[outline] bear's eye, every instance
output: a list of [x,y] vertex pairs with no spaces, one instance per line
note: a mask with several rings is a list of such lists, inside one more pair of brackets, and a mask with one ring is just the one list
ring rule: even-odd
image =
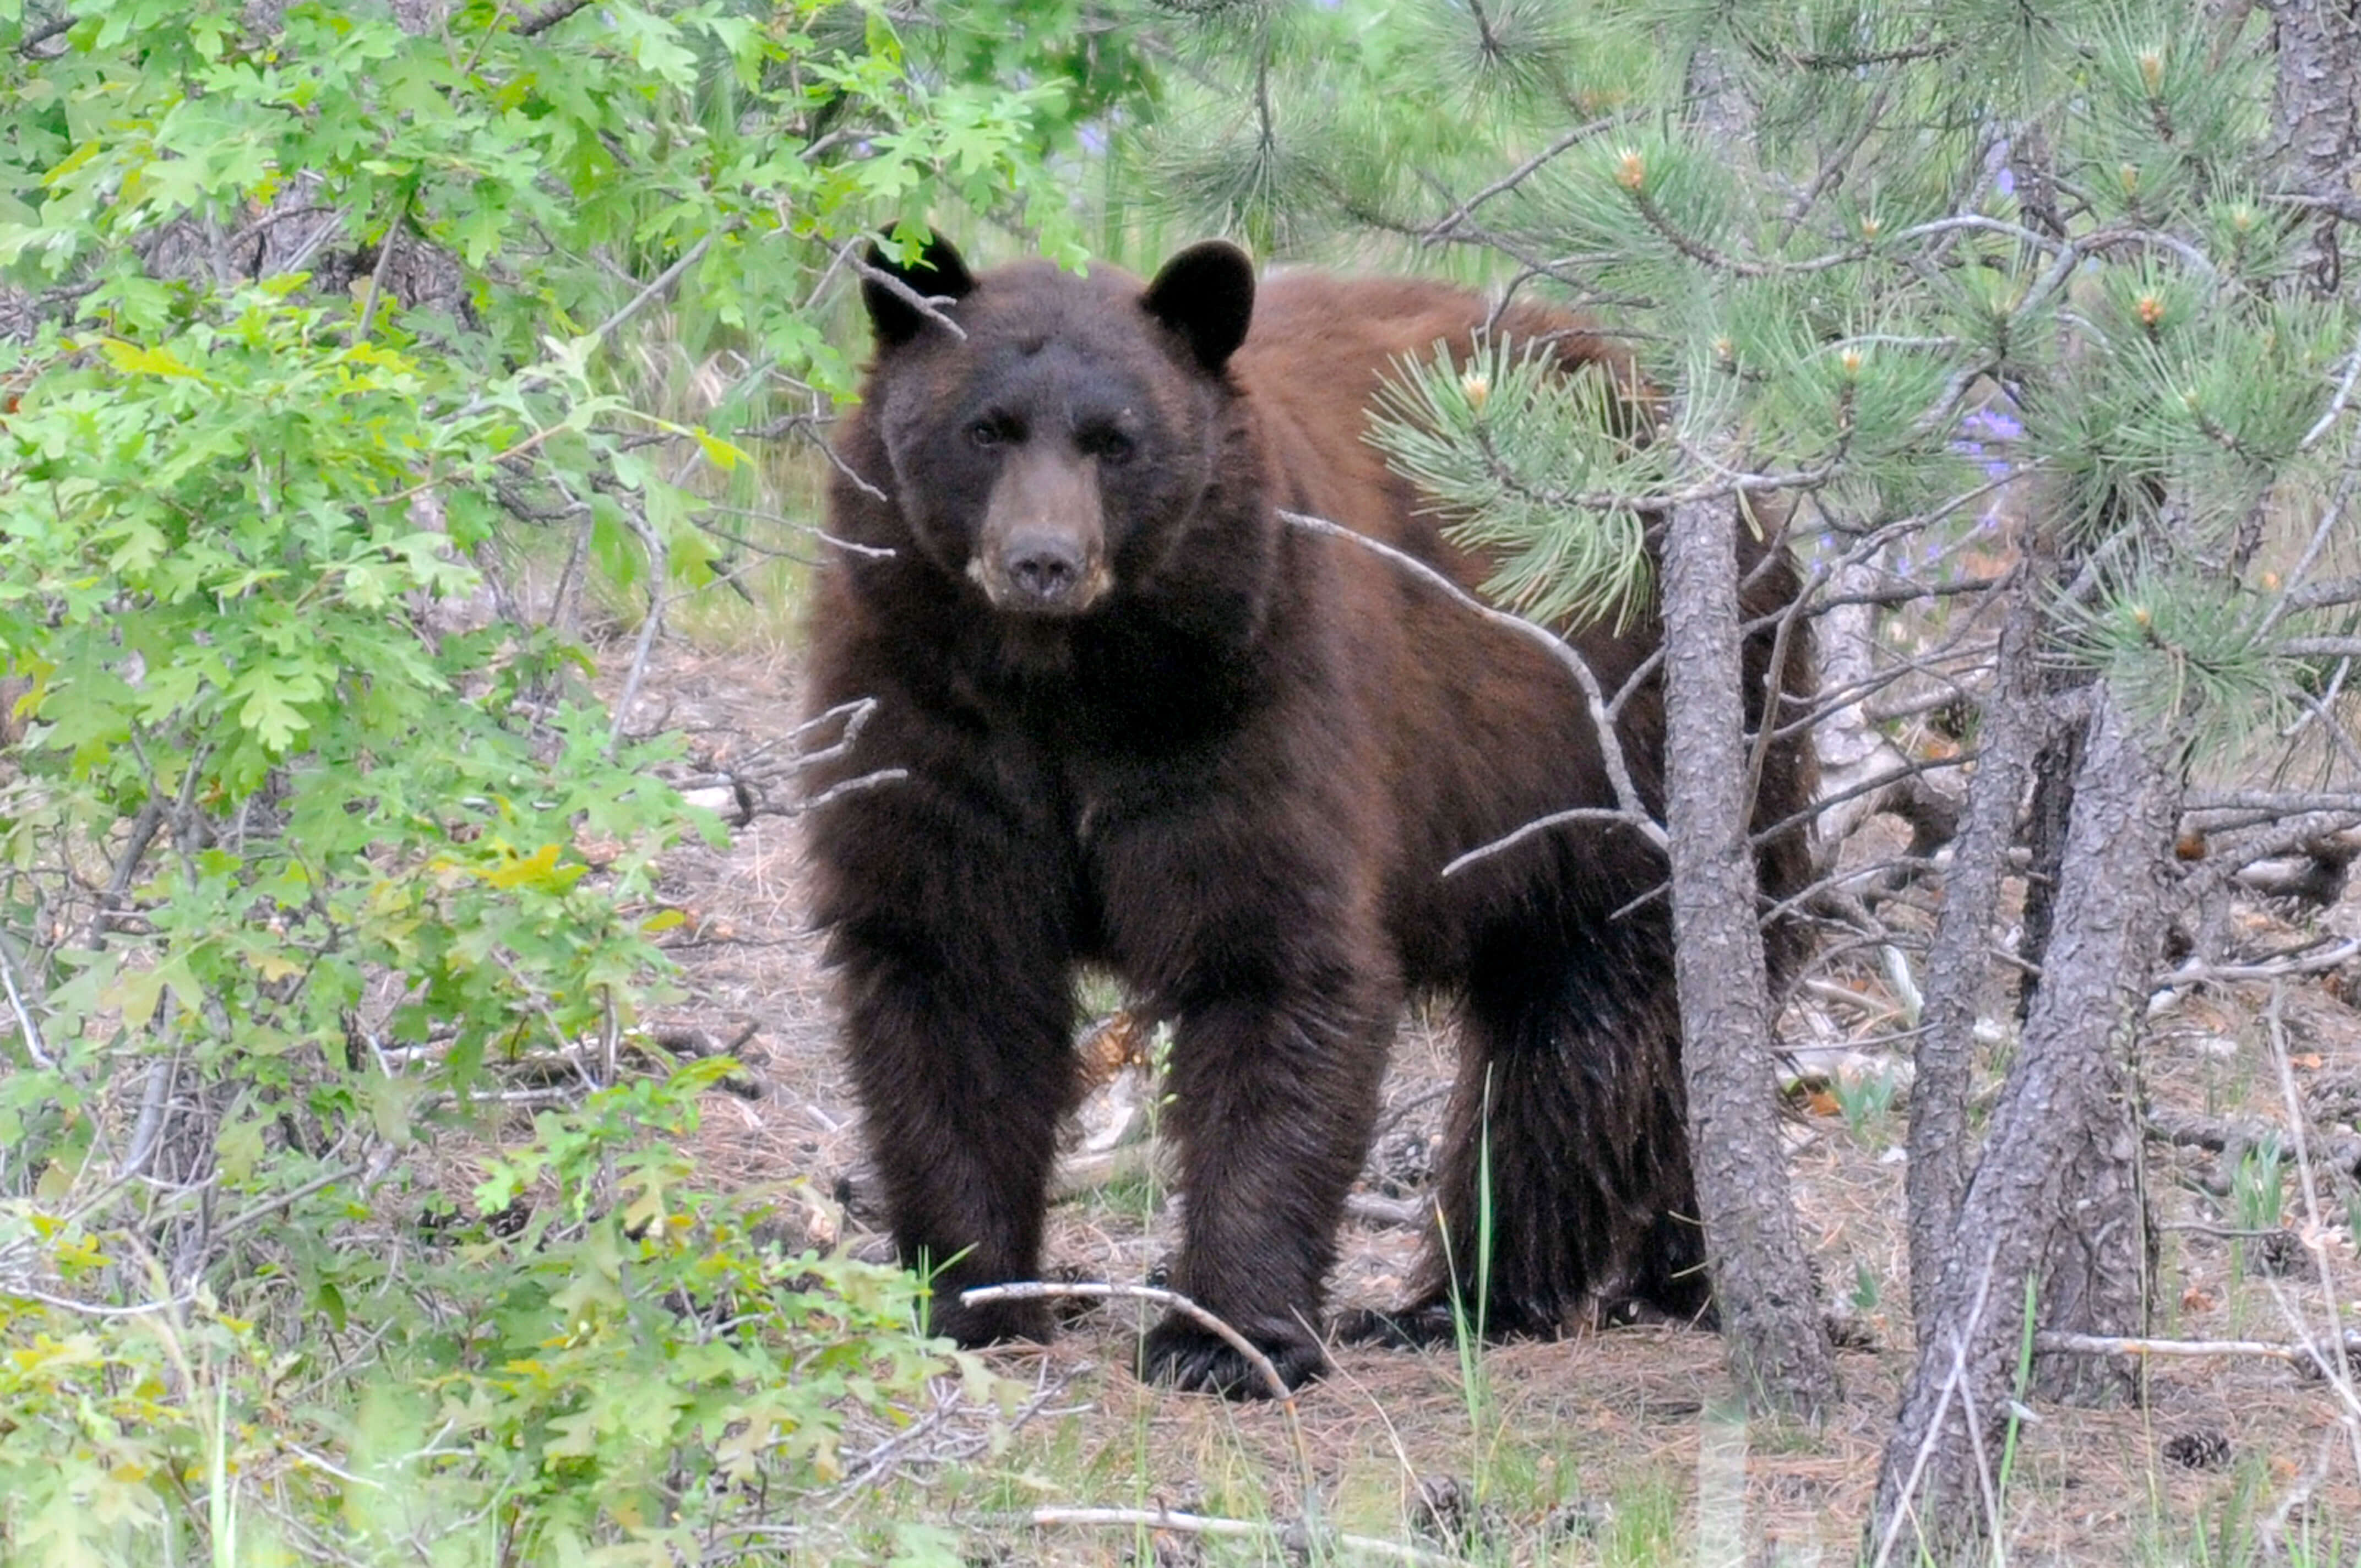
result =
[[1115,427],[1094,427],[1082,432],[1078,444],[1084,453],[1105,464],[1118,466],[1127,461],[1137,450],[1137,442],[1129,435]]
[[981,448],[990,448],[1000,444],[1005,434],[999,422],[987,419],[975,422],[969,427],[968,433],[970,439],[974,445]]

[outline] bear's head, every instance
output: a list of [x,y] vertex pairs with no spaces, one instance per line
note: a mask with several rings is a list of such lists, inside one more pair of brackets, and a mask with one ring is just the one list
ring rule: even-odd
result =
[[997,613],[1057,619],[1082,616],[1154,576],[1213,486],[1236,394],[1224,369],[1247,332],[1255,288],[1251,261],[1235,246],[1210,240],[1178,253],[1148,285],[1107,269],[1081,278],[1036,261],[972,275],[950,244],[936,237],[908,264],[872,250],[862,292],[876,334],[877,359],[868,385],[869,413],[890,466],[894,504],[916,545],[939,568],[972,581]]

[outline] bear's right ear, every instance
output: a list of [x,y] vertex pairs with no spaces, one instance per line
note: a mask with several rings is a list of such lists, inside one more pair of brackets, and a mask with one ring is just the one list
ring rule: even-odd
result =
[[[883,247],[872,243],[865,261],[873,273],[895,280],[915,295],[956,300],[966,297],[974,288],[974,280],[952,245],[939,235],[930,236],[915,260],[906,265],[892,258]],[[863,278],[862,297],[881,346],[899,346],[915,337],[931,323],[928,315],[892,285],[873,275]]]
[[1211,372],[1218,372],[1243,341],[1250,322],[1255,288],[1253,264],[1244,250],[1225,241],[1209,240],[1189,247],[1169,260],[1148,287],[1143,302],[1148,312],[1185,338],[1202,366]]

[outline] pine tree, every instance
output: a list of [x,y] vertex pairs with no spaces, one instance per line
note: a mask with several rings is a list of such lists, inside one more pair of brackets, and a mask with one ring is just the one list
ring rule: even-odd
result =
[[[1274,176],[1194,214],[1293,249],[1356,246],[1589,305],[1627,334],[1663,396],[1664,428],[1639,451],[1542,378],[1469,411],[1452,400],[1453,366],[1422,367],[1380,439],[1400,465],[1472,515],[1466,528],[1507,558],[1494,590],[1537,618],[1600,611],[1653,590],[1637,540],[1700,502],[1783,510],[1824,594],[1910,611],[1985,713],[1933,950],[1911,1120],[1912,1286],[1922,1361],[1887,1459],[1872,1551],[1971,1551],[1983,1527],[1979,1476],[2013,1384],[2028,1299],[2042,1327],[2135,1331],[2145,1323],[2148,1244],[2139,1199],[2136,1043],[2175,830],[2198,807],[2233,825],[2325,805],[2361,817],[2354,795],[2224,793],[2291,764],[2283,732],[2300,717],[2335,743],[2304,752],[2320,785],[2353,786],[2337,707],[2358,580],[2346,506],[2361,473],[2356,303],[2337,277],[2353,195],[2361,32],[2346,12],[2301,0],[2214,8],[2189,0],[1983,0],[1752,8],[1704,0],[1569,8],[1537,0],[1419,0],[1338,27],[1316,66],[1287,54],[1290,6],[1255,3],[1255,91],[1178,92],[1154,147],[1172,167],[1213,155],[1204,127],[1225,122]],[[1979,1159],[1963,1114],[1993,907],[2024,784],[2038,778],[2034,964],[2023,1042]],[[2103,1363],[2044,1354],[2037,1386],[2086,1398],[2136,1391]],[[1867,691],[1836,689],[1820,705],[1839,716]]]

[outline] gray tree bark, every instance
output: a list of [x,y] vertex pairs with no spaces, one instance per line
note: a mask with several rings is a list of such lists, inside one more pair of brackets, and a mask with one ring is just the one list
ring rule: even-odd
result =
[[1990,937],[2031,758],[2047,729],[2035,659],[2041,624],[2037,567],[2032,561],[2007,591],[2011,596],[1995,657],[1995,681],[1982,708],[1975,773],[1970,785],[1965,823],[1956,842],[1930,950],[1920,1033],[1915,1049],[1905,1181],[1909,1223],[1910,1291],[1917,1337],[1923,1344],[1931,1335],[1937,1291],[1945,1265],[1957,1248],[1957,1221],[1971,1167],[1967,1107],[1973,1066],[1977,999],[1990,970]]
[[1720,506],[1694,502],[1674,507],[1665,528],[1663,605],[1666,641],[1667,776],[1666,806],[1688,1124],[1706,1241],[1732,1370],[1752,1409],[1820,1419],[1839,1398],[1839,1381],[1795,1211],[1777,1119],[1763,943],[1757,915],[1758,878],[1750,833],[1737,564],[1730,517]]
[[[2092,1113],[2084,1141],[2063,1173],[2037,1294],[2038,1331],[2105,1336],[2145,1336],[2153,1327],[2156,1234],[2147,1199],[2136,1065],[2138,1033],[2136,1019],[2120,1047],[2109,1054],[2102,1078],[2086,1087]],[[2094,1407],[2136,1401],[2142,1397],[2144,1363],[2103,1355],[2041,1352],[2033,1357],[2031,1387],[2038,1398]],[[2160,909],[2148,923],[2147,940],[2136,958],[2142,970],[2152,965],[2162,919]],[[2137,974],[2132,978],[2135,994],[2146,991]]]
[[[2081,727],[2052,727],[2038,740],[2031,762],[2033,791],[2029,805],[2026,838],[2029,859],[2018,956],[2028,968],[2020,977],[2016,1014],[2020,1024],[2030,1017],[2056,916],[2056,903],[2074,798],[2075,781],[2081,769],[2086,736]],[[2053,672],[2038,683],[2031,699],[2037,706],[2089,683],[2080,672]]]
[[2086,1201],[2105,1201],[2114,1156],[2103,1150],[2095,1173],[2086,1152],[2125,1124],[2124,1046],[2137,1025],[2158,928],[2162,869],[2170,852],[2179,792],[2147,729],[2100,687],[2075,790],[2048,965],[1984,1151],[1959,1210],[1957,1254],[1942,1275],[1931,1321],[1881,1469],[1868,1546],[1875,1563],[1964,1563],[1983,1553],[2006,1402],[2013,1397],[2029,1279],[2069,1292],[2088,1280],[2111,1278],[2122,1255],[2108,1245],[2100,1262],[2061,1275],[2052,1266],[2061,1234],[2082,1234],[2094,1217]]
[[[2284,172],[2292,189],[2317,199],[2341,203],[2348,219],[2361,219],[2361,203],[2353,196],[2356,158],[2361,159],[2361,16],[2352,5],[2324,0],[2267,0],[2273,25],[2277,76],[2274,110],[2275,139]],[[2310,271],[2314,288],[2323,293],[2335,291],[2341,281],[2338,217],[2323,214],[2313,227]]]

